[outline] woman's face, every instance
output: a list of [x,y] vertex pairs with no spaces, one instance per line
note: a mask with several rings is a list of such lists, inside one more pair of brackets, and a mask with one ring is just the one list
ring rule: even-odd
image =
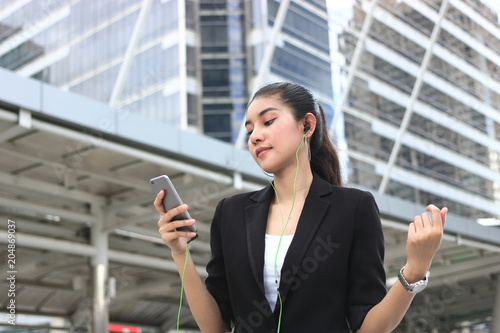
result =
[[290,108],[286,105],[282,103],[277,95],[267,96],[255,98],[247,109],[245,126],[249,135],[248,142],[248,148],[252,156],[259,166],[266,172],[276,174],[285,168],[290,166],[295,167],[295,153],[300,144],[304,134],[304,125],[295,119]]

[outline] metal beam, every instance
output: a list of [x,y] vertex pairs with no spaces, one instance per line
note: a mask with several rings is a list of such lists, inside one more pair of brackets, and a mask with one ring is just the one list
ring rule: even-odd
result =
[[[143,228],[133,226],[129,226],[122,229],[117,229],[113,230],[114,233],[127,236],[128,237],[145,240],[150,242],[164,245],[164,243],[160,237],[160,235],[158,231],[147,230]],[[210,253],[210,245],[205,242],[190,242],[190,252]],[[199,228],[209,229],[209,227],[205,228],[205,223],[199,223]],[[208,230],[203,230],[203,232],[207,231],[208,236]]]
[[[441,23],[442,29],[447,31],[453,36],[480,54],[486,57],[497,66],[500,66],[500,56],[498,52],[487,45],[471,33],[471,31],[460,27],[451,20],[447,19]],[[421,1],[413,1],[405,0],[404,2],[410,7],[419,12],[424,16],[434,22],[438,21],[439,17],[434,10],[430,9],[428,5],[423,5]],[[480,25],[476,21],[475,24]]]
[[15,209],[21,211],[26,211],[30,213],[35,213],[37,217],[45,218],[48,216],[57,216],[61,218],[64,222],[72,222],[80,223],[93,224],[95,220],[95,216],[91,214],[85,214],[54,207],[50,207],[32,203],[28,202],[25,200],[19,200],[4,198],[0,198],[0,204],[10,209]]
[[395,163],[401,147],[402,139],[409,125],[412,115],[414,105],[420,93],[424,78],[424,77],[433,54],[433,47],[439,35],[441,28],[441,23],[447,10],[448,4],[448,0],[443,0],[440,9],[439,16],[435,23],[430,39],[430,42],[423,59],[411,94],[409,103],[406,108],[398,133],[398,135],[394,143],[385,172],[382,178],[378,191],[380,193],[384,193],[387,189],[392,169]]
[[[0,148],[0,154],[4,154],[4,155],[18,158],[36,163],[40,163],[47,167],[52,169],[57,178],[62,182],[65,175],[71,172],[78,172],[79,175],[83,175],[91,177],[92,179],[96,179],[126,187],[133,187],[136,189],[146,191],[150,191],[147,181],[144,183],[138,181],[131,178],[126,178],[115,173],[104,171],[106,170],[95,168],[91,169],[88,165],[85,169],[78,161],[74,161],[75,167],[69,167],[63,163],[45,158],[38,157],[34,149],[23,148],[22,152],[3,148]],[[81,157],[83,162],[84,157]]]
[[[467,191],[458,189],[450,185],[444,183],[431,177],[421,175],[405,169],[395,166],[392,178],[397,181],[412,187],[420,189],[468,206],[476,208],[494,216],[500,216],[500,206],[492,201],[483,198],[477,195],[474,195]],[[374,173],[378,175],[383,175],[386,168],[386,163],[380,160],[371,157],[353,150],[348,150],[348,156],[354,158],[371,165],[374,167]],[[497,243],[498,239],[491,241]]]
[[440,267],[436,274],[436,269],[431,269],[431,282],[429,282],[429,288],[441,288],[451,283],[450,279],[457,281],[465,281],[476,278],[480,276],[487,276],[491,274],[496,274],[500,272],[500,258],[496,264],[488,265],[471,265],[475,262],[472,259],[470,265],[471,268],[467,270],[460,267],[455,267],[457,264],[449,266],[444,266],[442,271]]
[[365,45],[364,45],[373,21],[373,14],[374,10],[377,5],[377,0],[373,0],[371,3],[370,8],[366,13],[362,28],[358,38],[354,52],[349,66],[346,83],[343,89],[341,97],[334,111],[333,118],[329,127],[329,133],[333,139],[335,134],[334,132],[338,121],[342,118],[340,117],[342,110],[350,92],[353,80]]
[[[470,173],[491,181],[494,182],[500,183],[500,172],[473,159],[458,153],[440,144],[412,133],[406,133],[401,139],[401,143],[414,150],[435,158],[451,165],[456,166]],[[390,140],[397,140],[399,132],[396,127],[387,122],[370,117],[372,132],[382,137],[384,137]],[[493,137],[491,140],[495,140]]]
[[109,104],[111,107],[115,107],[121,94],[127,78],[128,74],[133,58],[137,44],[140,38],[143,25],[148,14],[151,6],[152,0],[143,0],[141,10],[136,21],[133,31],[128,44],[127,49],[114,86],[110,97]]
[[132,206],[138,205],[142,205],[148,203],[150,204],[151,208],[153,207],[154,195],[150,194],[151,195],[135,197],[130,199],[115,203],[104,208],[107,213],[119,211],[129,208]]
[[[75,242],[59,240],[47,237],[32,235],[22,232],[18,232],[16,235],[16,246],[27,248],[43,250],[88,257],[92,256],[96,254],[96,249],[89,245]],[[0,243],[6,244],[8,235],[7,231],[0,230]]]
[[[16,235],[16,245],[20,247],[50,251],[82,256],[87,257],[92,257],[98,254],[97,249],[90,245],[55,239],[48,237],[37,236],[19,232]],[[115,250],[109,250],[108,255],[109,261],[133,266],[142,267],[161,271],[165,271],[179,273],[175,264],[171,259],[168,259],[168,251],[165,251],[165,259]],[[0,229],[0,244],[6,244],[8,232]],[[206,277],[207,273],[204,267],[197,266],[196,268],[201,277]]]
[[[492,140],[488,135],[473,127],[468,124],[448,115],[445,113],[428,104],[416,101],[413,112],[421,116],[439,124],[444,127],[454,132],[459,133],[470,140],[494,150],[500,153],[500,142]],[[380,80],[363,72],[363,79],[368,82],[368,89],[375,94],[380,96],[398,105],[405,106],[407,105],[410,96]],[[351,108],[344,108],[345,111],[354,110]]]
[[38,193],[51,196],[58,202],[65,201],[63,202],[96,203],[104,205],[106,203],[106,199],[98,195],[89,194],[88,192],[82,191],[75,189],[69,190],[62,186],[51,183],[41,181],[31,178],[19,176],[15,176],[4,172],[0,172],[0,184],[18,188],[33,193]]
[[30,111],[24,109],[20,109],[17,116],[17,124],[14,125],[1,132],[0,137],[0,143],[5,142],[30,130],[32,126],[32,115]]
[[0,143],[5,142],[15,137],[28,131],[27,129],[17,125],[14,125],[4,130],[0,134]]
[[[276,45],[277,38],[283,27],[288,9],[291,0],[281,0],[280,2],[278,11],[275,18],[273,27],[265,44],[263,56],[261,60],[257,75],[253,80],[251,95],[253,95],[265,81],[267,79],[270,69]],[[246,134],[244,117],[243,117],[238,134],[235,144],[236,148],[243,148],[245,142],[244,141]],[[263,19],[266,23],[267,18]]]
[[[192,174],[199,177],[211,180],[216,179],[220,182],[232,184],[232,177],[226,176],[222,173],[216,172],[209,170],[205,167],[197,166],[192,163],[183,162],[175,159],[166,157],[122,144],[109,141],[102,137],[102,132],[97,130],[98,137],[69,129],[42,121],[33,119],[33,128],[59,135],[64,137],[82,142],[90,142],[96,147],[107,149],[117,153],[126,155],[134,159],[140,159],[151,163],[156,164]],[[146,179],[145,183],[135,183],[134,186],[142,189],[149,194],[151,190]],[[109,177],[115,179],[119,178],[115,173]]]
[[[140,255],[127,252],[113,250],[109,250],[109,255],[110,261],[135,266],[167,271],[172,272],[178,272],[177,268],[175,264],[172,260],[166,258],[170,257],[169,256],[168,251],[165,251],[165,259],[159,258],[154,258],[150,256]],[[204,267],[197,266],[196,269],[201,278],[207,277],[207,273]]]
[[156,296],[161,295],[161,297],[175,298],[179,296],[180,288],[180,279],[178,275],[170,279],[164,277],[154,280],[143,283],[138,284],[130,284],[125,288],[118,291],[114,300],[120,299],[123,301],[126,299],[135,299],[146,296]]

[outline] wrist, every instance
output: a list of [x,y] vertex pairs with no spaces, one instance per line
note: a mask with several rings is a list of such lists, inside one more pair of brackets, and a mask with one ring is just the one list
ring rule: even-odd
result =
[[[403,267],[398,274],[398,279],[403,287],[406,291],[412,294],[415,294],[420,292],[425,289],[428,283],[428,280],[429,272],[426,273],[423,279],[412,282],[407,280],[405,276],[406,272],[406,267]],[[413,278],[413,273],[411,273],[410,278]]]
[[175,261],[173,262],[181,261],[183,262],[185,260],[186,252],[177,252],[171,251],[172,259]]
[[425,279],[428,270],[424,270],[420,269],[416,270],[412,267],[407,264],[404,266],[404,270],[403,274],[404,278],[409,282],[407,283],[412,283]]

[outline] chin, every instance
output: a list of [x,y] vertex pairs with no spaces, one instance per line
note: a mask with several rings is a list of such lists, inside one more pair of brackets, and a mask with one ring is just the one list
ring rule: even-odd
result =
[[264,163],[259,164],[258,162],[258,164],[262,171],[266,173],[273,174],[275,170],[274,168],[264,165],[266,164]]
[[276,168],[270,167],[261,166],[261,168],[265,173],[272,174],[274,175],[278,170]]

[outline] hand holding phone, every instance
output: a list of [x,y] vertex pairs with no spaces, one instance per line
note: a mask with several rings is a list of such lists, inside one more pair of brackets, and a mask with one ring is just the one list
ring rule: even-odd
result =
[[[168,176],[162,175],[163,176],[156,177],[150,180],[151,187],[154,194],[157,195],[163,189],[165,193],[162,201],[165,211],[168,211],[178,206],[183,204],[183,203],[174,186]],[[184,220],[191,219],[191,215],[186,211],[175,216],[171,221],[180,220]],[[176,230],[193,232],[197,233],[197,227],[198,226],[194,225],[177,228]],[[191,238],[188,242],[190,242],[198,237],[198,233],[195,237]]]

